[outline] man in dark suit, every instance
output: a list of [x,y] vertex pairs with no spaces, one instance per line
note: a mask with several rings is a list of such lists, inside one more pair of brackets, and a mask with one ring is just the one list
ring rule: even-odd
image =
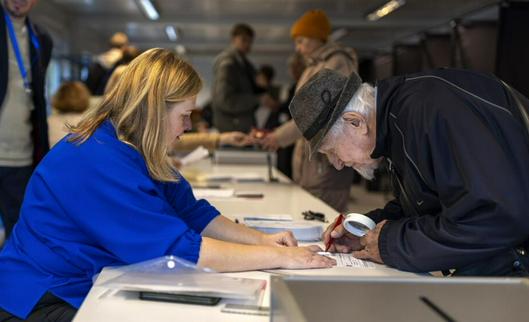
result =
[[27,16],[30,11],[38,1],[34,0],[16,1],[12,0],[3,0],[0,6],[1,11],[0,20],[0,213],[5,226],[7,239],[17,219],[26,184],[30,177],[33,168],[49,149],[47,130],[45,92],[44,88],[46,70],[50,59],[53,44],[51,38],[41,29],[37,26],[32,24]]
[[231,38],[231,46],[222,52],[216,59],[214,67],[214,81],[212,93],[213,124],[220,132],[235,131],[249,132],[255,124],[254,113],[260,102],[259,92],[264,92],[257,87],[255,80],[256,72],[254,67],[246,57],[251,50],[254,37],[254,32],[252,28],[245,24],[238,24],[232,29]]

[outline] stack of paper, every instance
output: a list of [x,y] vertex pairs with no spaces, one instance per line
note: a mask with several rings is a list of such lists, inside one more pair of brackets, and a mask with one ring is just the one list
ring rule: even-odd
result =
[[209,156],[209,153],[207,149],[202,146],[200,146],[182,158],[180,160],[181,164],[184,166],[194,163],[203,159]]
[[264,182],[265,178],[261,175],[256,173],[242,173],[240,174],[234,174],[230,175],[224,174],[203,174],[197,175],[196,179],[197,181],[214,182]]
[[320,241],[323,232],[323,228],[320,224],[312,222],[302,221],[295,221],[273,220],[245,220],[244,223],[250,227],[266,233],[275,233],[288,230],[292,232],[298,241]]
[[332,258],[336,260],[336,267],[342,267],[363,268],[375,268],[375,265],[371,262],[355,258],[351,255],[353,254],[337,253],[323,252],[319,252],[320,255],[326,256]]
[[196,188],[192,190],[194,194],[196,199],[222,198],[230,198],[234,197],[234,189],[216,189],[200,188]]

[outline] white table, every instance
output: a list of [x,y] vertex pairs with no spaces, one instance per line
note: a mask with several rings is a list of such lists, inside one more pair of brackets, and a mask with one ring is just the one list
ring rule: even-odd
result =
[[[74,320],[76,322],[101,321],[176,321],[182,320],[187,322],[218,321],[234,322],[241,321],[269,321],[269,317],[222,313],[221,309],[227,301],[223,300],[216,306],[209,307],[203,306],[146,301],[139,300],[133,293],[120,292],[110,295],[108,290],[97,285],[112,277],[116,274],[111,270],[104,270],[100,275],[86,298]],[[224,215],[231,219],[244,215],[289,214],[295,219],[302,219],[301,211],[310,210],[324,213],[331,222],[338,215],[336,211],[321,201],[291,182],[277,171],[273,174],[280,179],[278,183],[271,182],[247,183],[224,183],[220,185],[243,191],[258,191],[264,194],[263,199],[211,199],[210,202]],[[273,271],[277,274],[288,274],[342,276],[414,276],[414,274],[403,272],[377,264],[375,269],[336,268],[308,270]],[[208,160],[192,166],[188,169],[187,173],[239,174],[247,172],[262,174],[265,179],[268,175],[268,170],[266,166],[247,165],[214,165]],[[270,272],[244,272],[242,273],[230,273],[229,275],[252,278],[266,279],[268,282],[261,305],[270,306]]]

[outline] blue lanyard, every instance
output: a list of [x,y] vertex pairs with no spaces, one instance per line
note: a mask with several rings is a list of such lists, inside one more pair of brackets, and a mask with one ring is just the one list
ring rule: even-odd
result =
[[[29,92],[31,91],[31,87],[30,83],[28,79],[28,73],[25,67],[18,43],[18,42],[11,19],[4,9],[4,14],[9,34],[9,37],[11,41],[13,49],[15,53],[20,73],[23,79],[24,85],[25,90]],[[32,43],[38,54],[40,47],[39,41],[37,39],[29,25],[28,28],[28,32]]]

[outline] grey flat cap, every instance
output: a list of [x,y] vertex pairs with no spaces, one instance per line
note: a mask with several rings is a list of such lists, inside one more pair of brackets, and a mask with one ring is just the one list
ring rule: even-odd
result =
[[325,136],[340,116],[351,99],[362,83],[360,77],[354,72],[348,77],[329,69],[323,69],[309,79],[309,81],[300,88],[290,104],[289,109],[294,120],[303,135],[310,143],[310,156],[317,152],[322,143]]

